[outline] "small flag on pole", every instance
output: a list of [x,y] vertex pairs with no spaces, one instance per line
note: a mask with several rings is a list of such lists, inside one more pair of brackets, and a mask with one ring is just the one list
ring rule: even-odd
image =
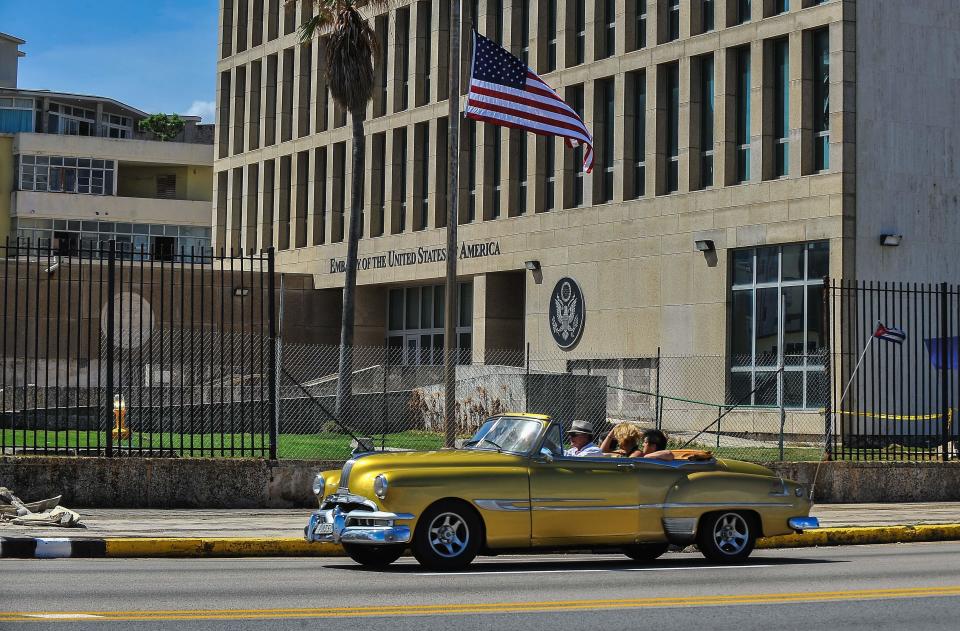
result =
[[873,334],[873,337],[898,344],[902,344],[906,338],[906,334],[902,329],[891,327],[887,327],[881,323],[878,323],[877,327]]
[[563,137],[570,148],[584,144],[583,171],[589,173],[593,165],[593,139],[580,116],[551,88],[521,61],[497,44],[474,31],[474,43],[471,76],[465,115],[472,119],[531,132],[542,135]]

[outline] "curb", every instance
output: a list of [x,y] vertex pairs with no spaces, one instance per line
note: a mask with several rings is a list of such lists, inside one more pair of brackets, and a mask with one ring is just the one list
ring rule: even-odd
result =
[[[35,538],[0,537],[0,558],[192,558],[215,557],[341,557],[346,555],[341,545],[308,543],[301,538],[289,537],[260,538],[256,537],[214,538]],[[763,538],[757,541],[756,549],[802,548],[807,547],[943,541],[960,540],[960,523],[947,524],[903,526],[822,528],[797,534]]]

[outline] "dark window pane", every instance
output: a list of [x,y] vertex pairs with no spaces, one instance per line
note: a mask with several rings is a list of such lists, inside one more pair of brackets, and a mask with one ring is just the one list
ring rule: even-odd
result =
[[431,316],[433,311],[432,302],[433,292],[430,287],[424,287],[421,293],[421,307],[420,311],[421,315],[421,328],[431,328]]
[[729,402],[735,404],[742,401],[747,404],[751,403],[750,399],[744,400],[744,397],[748,396],[752,389],[752,373],[748,372],[732,372],[730,380],[730,393]]
[[757,290],[756,317],[756,366],[773,366],[777,364],[778,342],[778,324],[777,320],[778,308],[778,288],[763,288]]
[[777,371],[758,371],[756,374],[754,387],[757,389],[754,395],[754,403],[758,405],[777,405],[778,375]]
[[798,408],[803,406],[803,371],[785,371],[783,375],[784,403],[784,407]]
[[442,284],[433,288],[434,297],[433,302],[433,312],[434,314],[433,323],[434,328],[441,328],[444,326],[445,304],[445,288]]
[[403,289],[391,289],[389,292],[389,319],[388,328],[391,330],[399,330],[403,328],[403,316],[404,312],[403,301]]
[[807,373],[807,379],[806,408],[820,408],[825,407],[829,396],[829,386],[826,371],[811,371]]
[[[808,355],[816,355],[822,352],[826,345],[825,341],[823,317],[823,289],[822,285],[807,286],[807,330],[806,351]],[[808,363],[822,364],[822,357],[809,357]]]
[[757,266],[756,283],[778,282],[778,247],[757,248]]
[[459,309],[459,317],[458,326],[466,327],[472,325],[472,311],[473,307],[472,300],[472,284],[468,283],[460,284]]
[[732,272],[734,285],[751,285],[753,282],[753,250],[749,249],[747,250],[738,250],[733,252],[733,270]]
[[803,361],[802,356],[804,352],[804,289],[801,285],[794,287],[786,287],[782,289],[784,316],[783,328],[784,340],[785,363],[789,365],[802,365]]
[[405,329],[414,329],[419,328],[420,324],[419,317],[419,287],[406,288],[406,312]]
[[829,274],[829,245],[827,241],[822,241],[807,244],[808,260],[808,279],[812,280],[821,279]]
[[732,297],[731,330],[731,363],[735,366],[752,364],[752,341],[753,315],[752,311],[753,295],[751,290],[733,292]]
[[782,246],[782,281],[789,281],[804,280],[803,251],[803,244]]

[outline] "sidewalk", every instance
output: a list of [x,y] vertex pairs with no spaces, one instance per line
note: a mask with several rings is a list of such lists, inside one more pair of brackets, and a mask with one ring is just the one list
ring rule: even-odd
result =
[[[82,517],[87,529],[59,528],[38,528],[0,524],[0,537],[38,537],[101,538],[107,537],[142,538],[213,538],[236,537],[265,538],[301,538],[311,509],[234,509],[212,510],[195,509],[171,510],[149,509],[75,509]],[[822,527],[912,526],[924,524],[960,524],[960,502],[951,503],[879,504],[817,504],[810,514],[819,518]]]

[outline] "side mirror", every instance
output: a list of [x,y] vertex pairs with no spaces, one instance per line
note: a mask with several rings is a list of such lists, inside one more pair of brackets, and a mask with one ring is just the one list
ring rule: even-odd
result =
[[547,448],[541,448],[540,453],[540,458],[543,462],[550,463],[554,462],[554,456],[552,452]]

